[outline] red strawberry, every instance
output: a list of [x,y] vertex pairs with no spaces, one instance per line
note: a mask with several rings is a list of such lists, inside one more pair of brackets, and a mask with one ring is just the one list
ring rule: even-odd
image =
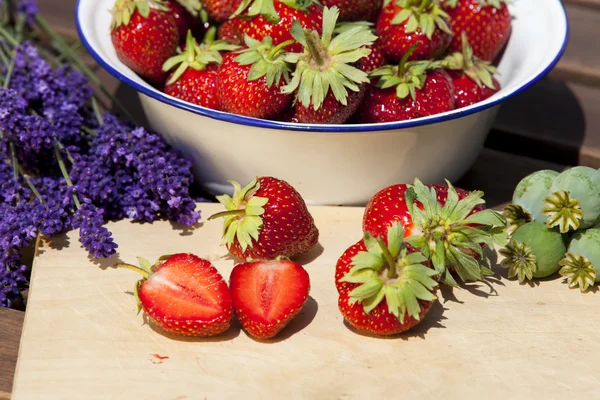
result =
[[[320,31],[322,24],[322,8],[311,0],[245,0],[236,12],[236,16],[242,19],[246,19],[246,23],[239,25],[242,33],[262,42],[265,37],[270,36],[275,46],[293,39],[291,32],[293,22],[299,23],[303,28],[312,30],[313,29]],[[291,52],[302,52],[302,45],[298,43],[291,43],[286,49]]]
[[364,240],[347,249],[337,262],[336,269],[336,285],[339,295],[338,306],[347,321],[357,329],[363,332],[378,335],[394,335],[405,331],[420,323],[437,298],[435,294],[437,283],[432,277],[438,275],[436,271],[426,266],[427,260],[425,256],[417,251],[407,249],[403,242],[404,235],[401,224],[395,222],[387,231],[385,237],[375,238],[366,231]]
[[411,55],[409,60],[435,59],[442,56],[450,44],[452,37],[452,32],[449,26],[447,14],[438,6],[437,1],[431,0],[392,0],[384,8],[378,19],[376,30],[382,44],[383,49],[388,59],[393,62],[399,62],[403,56],[412,46],[417,45],[416,49]]
[[381,190],[367,204],[363,220],[363,230],[377,236],[384,235],[388,227],[398,221],[403,225],[407,243],[423,252],[427,258],[431,260],[445,283],[452,285],[457,285],[450,272],[455,271],[462,281],[482,280],[492,272],[477,259],[486,264],[489,260],[483,253],[484,246],[493,247],[494,243],[503,244],[506,236],[506,222],[502,215],[492,210],[484,210],[483,193],[478,191],[468,192],[455,188],[450,185],[424,185],[416,178],[414,185],[395,185]]
[[310,289],[310,281],[309,276],[305,269],[298,264],[288,260],[278,260],[274,261],[256,261],[236,265],[232,271],[230,279],[230,288],[235,314],[246,331],[251,335],[260,339],[267,339],[275,336],[301,311],[308,297]]
[[328,7],[338,7],[340,11],[340,21],[372,21],[377,18],[381,10],[383,4],[383,0],[320,0],[322,5]]
[[291,82],[282,89],[284,93],[297,93],[296,105],[298,120],[303,123],[341,124],[354,114],[362,99],[365,86],[369,81],[367,73],[355,67],[360,65],[360,60],[370,54],[370,47],[376,38],[365,25],[357,25],[334,37],[334,31],[339,13],[336,7],[325,9],[323,15],[323,36],[316,31],[303,30],[299,23],[295,23],[291,33],[297,41],[305,46],[305,52],[289,55],[288,60],[297,64]]
[[461,53],[457,52],[449,55],[442,61],[441,65],[447,69],[451,70],[449,73],[454,85],[455,101],[457,109],[477,103],[486,99],[500,90],[500,84],[493,76],[496,72],[496,68],[488,62],[484,61],[473,55],[473,51],[468,42],[466,33],[463,31],[463,47]]
[[204,8],[213,19],[218,22],[222,22],[228,20],[235,12],[244,0],[201,0]]
[[176,70],[169,76],[165,85],[164,92],[174,97],[209,108],[219,110],[220,106],[217,94],[217,71],[222,60],[221,51],[228,51],[235,50],[240,47],[221,41],[213,41],[216,31],[214,27],[208,31],[203,44],[198,46],[190,30],[188,32],[185,50],[178,55],[167,60],[163,67],[166,72],[177,66]]
[[162,66],[167,59],[176,53],[179,37],[178,28],[175,19],[167,5],[161,0],[117,0],[112,10],[113,16],[111,27],[111,39],[119,59],[135,72],[144,78],[154,83],[162,83],[167,74],[162,70]]
[[230,326],[233,314],[232,299],[226,283],[220,274],[210,262],[191,254],[182,254],[163,257],[153,266],[146,260],[139,257],[140,267],[127,264],[117,264],[117,266],[134,270],[142,274],[144,278],[136,283],[135,292],[138,302],[138,313],[142,309],[152,322],[167,331],[178,335],[203,337],[217,335],[227,330]]
[[241,259],[274,259],[280,256],[291,257],[306,252],[315,246],[318,242],[319,232],[312,217],[299,193],[290,185],[286,182],[272,177],[259,177],[243,188],[236,182],[230,181],[235,189],[233,197],[226,195],[216,197],[225,207],[227,211],[213,215],[209,218],[225,217],[224,226],[224,242],[231,253]]
[[266,37],[262,43],[247,36],[246,41],[248,47],[237,54],[227,54],[218,72],[217,91],[222,110],[241,115],[257,118],[268,119],[277,115],[289,107],[294,99],[290,94],[282,93],[281,89],[289,80],[289,65],[284,59],[286,54],[283,48],[290,42],[285,42],[275,47],[272,42],[270,37]]
[[[372,45],[368,47],[372,51],[369,55],[360,60],[360,69],[366,72],[370,72],[387,64],[384,51],[378,38]],[[365,26],[372,30],[373,23],[362,21],[356,22],[341,22],[336,25],[335,33],[339,34],[356,27],[357,26]]]
[[443,0],[442,5],[449,16],[452,29],[454,36],[450,46],[450,51],[457,52],[462,50],[461,36],[463,32],[467,33],[473,49],[473,53],[482,60],[492,62],[506,44],[510,36],[512,28],[511,23],[511,16],[507,6],[508,1],[504,0]]
[[194,2],[197,8],[197,9],[192,8],[193,13],[191,13],[179,2],[183,0],[167,0],[167,5],[170,10],[170,12],[173,16],[178,27],[178,31],[180,39],[184,39],[188,31],[194,27],[198,13],[201,7],[199,1],[191,1],[188,3],[190,7],[193,7],[192,2]]
[[238,45],[244,45],[244,40],[241,26],[247,22],[238,18],[234,18],[229,20],[228,20],[219,26],[217,36],[219,40],[223,40]]
[[450,77],[443,69],[435,68],[436,64],[429,61],[420,61],[406,62],[411,50],[408,51],[398,67],[389,66],[381,68],[371,73],[373,79],[380,79],[375,83],[371,83],[357,116],[359,123],[375,123],[407,120],[432,115],[449,111],[455,108],[454,89]]

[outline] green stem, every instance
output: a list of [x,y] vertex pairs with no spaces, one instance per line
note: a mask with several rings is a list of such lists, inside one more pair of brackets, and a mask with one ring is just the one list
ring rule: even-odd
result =
[[115,267],[128,269],[139,273],[143,275],[146,279],[150,277],[150,272],[147,271],[139,267],[129,264],[124,263],[120,263],[115,265]]
[[66,152],[67,158],[70,161],[68,162],[74,163],[74,159],[71,155],[69,151],[64,146],[64,145],[57,140],[55,140],[55,144],[60,148],[58,149]]
[[0,60],[5,67],[9,65],[10,62],[3,48],[4,44],[4,42],[2,42],[2,46],[0,46]]
[[[13,177],[15,180],[18,179],[19,174],[18,171],[19,166],[13,141],[9,141],[9,146],[11,154],[11,161],[13,169]],[[20,202],[20,196],[17,192],[17,202]]]
[[91,102],[92,107],[99,124],[99,125],[103,125],[104,123],[104,121],[102,115],[95,97],[92,97]]
[[380,237],[379,236],[376,240],[382,251],[384,258],[385,258],[388,265],[387,277],[391,279],[395,278],[397,273],[396,268],[396,264],[394,258],[390,252],[388,248]]
[[404,54],[401,59],[399,63],[399,71],[398,76],[402,79],[404,79],[406,71],[405,63],[406,64],[408,60],[408,59],[414,52],[417,48],[419,44],[413,44]]
[[17,42],[21,43],[23,39],[23,33],[26,21],[26,17],[22,14],[18,14],[17,17],[17,21],[15,29],[16,38]]
[[[71,180],[67,170],[63,159],[60,153],[58,142],[55,139],[54,145],[55,155],[57,159],[58,164],[62,174],[66,182],[69,187],[73,187],[73,184]],[[74,192],[72,196],[77,209],[81,208],[81,204],[76,194]]]
[[118,99],[111,94],[97,77],[65,41],[64,39],[53,30],[44,18],[37,14],[35,18],[40,28],[50,36],[55,42],[59,48],[81,71],[83,73],[115,104],[124,115],[127,118],[132,121],[136,121]]
[[273,48],[269,54],[268,58],[272,60],[273,59],[274,59],[281,50],[290,45],[294,43],[294,40],[289,40],[279,44],[279,45]]
[[6,89],[9,87],[10,82],[11,78],[14,68],[15,62],[14,57],[13,57],[10,62],[8,68],[8,69],[5,80],[4,81],[3,88]]
[[31,180],[29,176],[25,172],[21,166],[19,166],[19,172],[27,184],[29,188],[34,194],[40,202],[40,204],[44,202],[42,197],[41,195]]
[[15,47],[19,45],[19,43],[9,32],[5,30],[3,26],[0,26],[0,36],[1,36],[8,41],[11,45],[15,46]]
[[325,60],[321,50],[322,45],[321,45],[318,33],[315,31],[305,31],[305,38],[307,45],[309,51],[311,55],[315,60],[318,66],[324,66]]
[[241,216],[245,215],[246,211],[244,210],[229,210],[231,211],[226,211],[218,213],[215,214],[209,217],[208,220],[211,220],[224,217],[235,216]]

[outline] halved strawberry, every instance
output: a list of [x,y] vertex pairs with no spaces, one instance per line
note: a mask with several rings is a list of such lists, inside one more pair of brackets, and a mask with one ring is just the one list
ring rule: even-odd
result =
[[460,280],[465,281],[483,280],[493,272],[486,266],[490,261],[483,251],[485,246],[493,247],[494,243],[502,245],[506,242],[506,221],[500,213],[490,209],[482,210],[484,203],[482,191],[467,192],[455,189],[448,181],[446,185],[425,185],[416,178],[414,185],[395,185],[378,192],[367,205],[363,219],[363,230],[377,236],[384,234],[390,225],[398,221],[403,225],[407,243],[422,252],[432,263],[441,276],[442,282],[454,286],[458,285],[451,273],[456,272]]
[[403,242],[404,232],[400,223],[395,223],[389,227],[385,236],[376,238],[366,231],[363,240],[347,249],[337,262],[336,269],[336,285],[339,295],[338,306],[345,319],[357,329],[363,332],[379,335],[391,335],[403,332],[420,323],[437,298],[435,294],[437,283],[433,278],[437,275],[436,271],[426,265],[427,261],[426,257],[417,251],[407,249]]
[[153,267],[148,260],[138,258],[141,266],[137,267],[129,264],[117,264],[116,266],[130,269],[142,274],[144,278],[136,283],[135,292],[138,302],[138,313],[143,309],[146,314],[152,322],[168,332],[180,335],[203,337],[217,335],[227,330],[230,326],[233,313],[231,296],[226,283],[213,265],[208,261],[191,254],[182,253],[169,256],[161,257]]
[[308,297],[310,289],[310,281],[308,273],[301,265],[288,260],[276,260],[274,261],[256,261],[236,265],[232,271],[230,279],[230,287],[235,313],[245,330],[251,335],[260,339],[267,339],[275,336],[301,311]]

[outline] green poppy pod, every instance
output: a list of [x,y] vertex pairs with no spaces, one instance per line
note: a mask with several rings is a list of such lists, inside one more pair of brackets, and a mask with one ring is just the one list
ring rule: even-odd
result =
[[595,225],[600,220],[600,172],[592,168],[581,166],[568,169],[555,178],[550,188],[549,197],[545,200],[546,204],[542,211],[547,218],[546,223],[548,227],[558,227],[561,233],[586,229]]
[[542,210],[545,206],[545,200],[548,195],[551,186],[554,180],[560,173],[552,170],[540,170],[529,175],[522,179],[517,186],[513,194],[512,203],[505,207],[503,214],[507,220],[508,226],[508,234],[511,235],[521,226],[531,221],[545,222],[547,218],[543,215]]
[[568,252],[560,263],[562,267],[560,271],[561,276],[566,277],[570,288],[579,287],[583,293],[591,286],[600,281],[600,228],[592,228],[581,232],[574,236],[569,245]]
[[545,278],[557,272],[560,268],[559,263],[564,256],[566,251],[565,236],[553,229],[549,228],[543,222],[530,222],[517,229],[504,249],[500,249],[500,253],[504,258],[501,263],[502,266],[509,269],[509,278],[518,277],[519,282],[523,283],[534,278]]

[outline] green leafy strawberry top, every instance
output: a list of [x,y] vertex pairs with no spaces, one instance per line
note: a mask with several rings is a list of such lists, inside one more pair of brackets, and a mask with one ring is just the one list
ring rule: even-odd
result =
[[[501,8],[503,3],[508,4],[510,0],[478,0],[479,4],[483,7],[488,6],[492,6],[498,9]],[[460,0],[445,0],[444,6],[445,5],[446,5],[452,8],[455,8]]]
[[438,63],[431,60],[427,60],[407,62],[410,56],[419,45],[413,45],[403,56],[398,66],[387,65],[373,71],[368,75],[373,79],[378,79],[376,87],[383,89],[395,87],[397,97],[403,99],[410,95],[414,101],[416,98],[416,91],[423,88],[427,78],[427,70],[440,67]]
[[416,31],[420,28],[423,32],[430,40],[437,28],[449,34],[453,34],[448,22],[450,16],[440,7],[437,0],[397,0],[395,3],[403,9],[392,19],[392,24],[399,24],[406,23],[405,28],[406,33],[411,33]]
[[438,299],[434,293],[437,283],[432,277],[438,275],[436,271],[423,265],[427,260],[425,256],[419,252],[408,253],[403,241],[404,233],[401,223],[394,223],[387,231],[387,246],[381,238],[374,238],[367,232],[364,237],[364,241],[367,251],[359,252],[352,260],[352,268],[340,281],[360,284],[349,293],[350,304],[358,303],[363,305],[365,313],[368,314],[385,300],[389,311],[403,324],[406,315],[420,320],[420,308],[418,300],[431,301]]
[[351,65],[361,59],[368,56],[371,52],[369,48],[377,38],[368,27],[359,25],[334,37],[334,32],[339,14],[338,7],[324,8],[323,19],[323,33],[320,37],[317,31],[303,30],[298,22],[294,21],[291,33],[296,40],[303,45],[305,49],[304,53],[291,53],[286,58],[287,62],[296,63],[296,68],[292,76],[291,82],[282,89],[283,93],[292,93],[298,90],[297,99],[306,107],[313,106],[314,110],[319,110],[330,89],[336,100],[342,104],[347,106],[348,90],[358,92],[360,84],[369,82],[368,74]]
[[125,263],[118,263],[113,267],[120,268],[124,268],[132,270],[141,274],[143,278],[136,282],[134,289],[134,295],[136,299],[137,303],[137,310],[138,314],[142,309],[142,305],[139,296],[139,289],[142,283],[150,277],[162,263],[172,256],[170,255],[164,255],[160,257],[156,261],[153,265],[146,259],[141,257],[137,257],[138,262],[139,266],[134,265]]
[[137,11],[142,17],[147,18],[149,15],[151,7],[162,11],[168,11],[169,9],[165,1],[163,0],[117,0],[111,11],[113,16],[111,23],[111,31],[123,25],[128,25],[133,14]]
[[206,22],[205,16],[203,14],[207,14],[202,5],[200,1],[201,0],[176,0],[179,4],[185,8],[192,16],[202,16],[202,22]]
[[496,90],[493,80],[493,75],[497,73],[496,69],[490,62],[484,61],[475,56],[471,46],[468,41],[467,34],[463,31],[461,36],[462,42],[462,52],[457,52],[450,54],[444,59],[440,63],[442,67],[451,70],[459,70],[464,72],[464,73],[481,87],[486,86],[492,90]]
[[357,27],[364,27],[374,30],[374,23],[366,21],[340,21],[336,23],[334,31],[335,34],[340,34]]
[[240,51],[240,55],[235,58],[235,61],[242,65],[252,65],[248,77],[249,82],[264,77],[265,75],[268,87],[280,83],[283,77],[286,83],[289,82],[290,65],[285,59],[287,54],[284,49],[294,41],[286,41],[274,47],[271,36],[266,36],[261,42],[245,34],[245,42],[248,47]]
[[234,189],[233,197],[226,195],[217,196],[217,200],[225,207],[227,211],[212,215],[209,219],[224,218],[224,232],[223,243],[229,246],[233,244],[236,238],[243,251],[252,246],[252,240],[258,241],[260,230],[263,225],[263,221],[261,217],[265,211],[263,207],[269,202],[267,198],[255,196],[260,187],[260,183],[256,177],[246,186],[242,188],[240,184],[234,181],[228,181],[233,185]]
[[198,45],[190,30],[187,34],[185,50],[178,49],[179,54],[168,59],[163,65],[162,69],[166,72],[178,65],[177,69],[166,83],[168,85],[178,80],[185,71],[190,68],[200,71],[206,68],[206,66],[212,63],[219,65],[222,63],[222,58],[221,51],[231,51],[239,49],[239,46],[231,44],[225,41],[215,41],[216,27],[211,27],[205,36],[203,43]]
[[[234,16],[240,18],[250,18],[261,15],[271,23],[277,23],[280,21],[280,17],[275,8],[274,4],[274,0],[243,0],[233,15]],[[314,3],[314,0],[278,0],[282,3],[292,8],[306,11],[311,4]],[[247,9],[248,11],[244,14]]]
[[[413,236],[406,238],[406,242],[421,250],[426,257],[431,260],[435,268],[440,274],[443,282],[453,286],[457,285],[448,267],[453,266],[461,281],[473,281],[482,280],[493,272],[483,264],[489,264],[489,259],[484,253],[484,245],[493,248],[494,244],[505,245],[507,241],[506,221],[502,215],[494,210],[488,209],[471,214],[475,207],[485,204],[482,191],[474,191],[461,200],[455,188],[447,181],[448,189],[447,199],[443,207],[439,202],[434,188],[429,188],[416,178],[414,184],[405,192],[405,199],[415,227]],[[421,202],[423,209],[416,206],[415,201]],[[476,257],[480,258],[479,262]]]

